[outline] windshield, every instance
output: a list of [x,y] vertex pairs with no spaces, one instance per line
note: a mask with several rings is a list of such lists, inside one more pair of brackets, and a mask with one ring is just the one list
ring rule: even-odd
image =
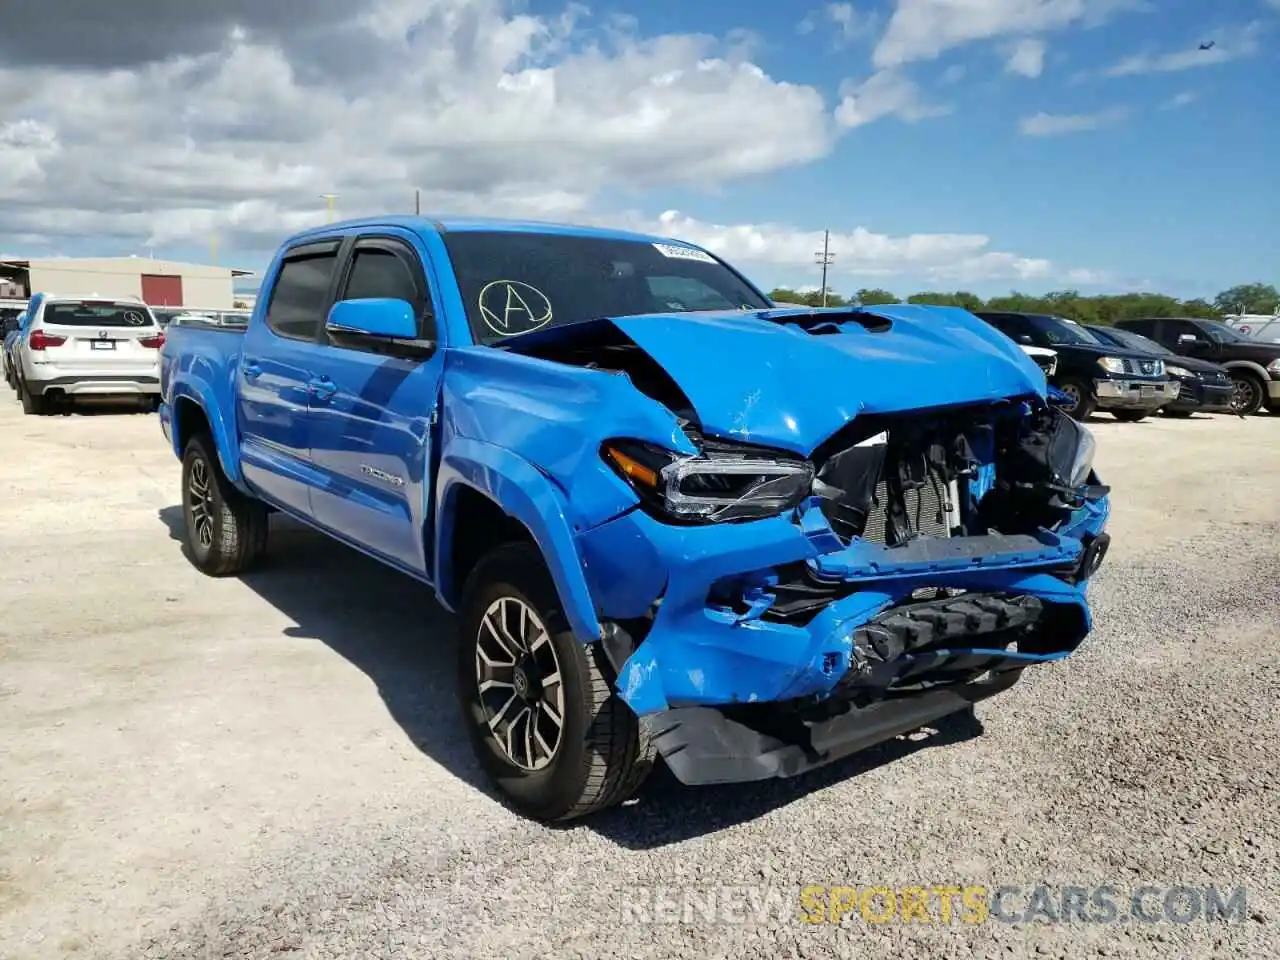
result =
[[1029,317],[1032,323],[1052,345],[1068,344],[1087,345],[1104,345],[1103,341],[1078,324],[1059,317],[1043,315]]
[[1249,338],[1225,324],[1206,320],[1197,326],[1212,340],[1219,343],[1236,342],[1250,342]]
[[146,327],[154,325],[149,309],[142,304],[93,301],[89,302],[63,302],[46,304],[42,322],[49,325],[66,326],[127,327]]
[[769,301],[723,264],[699,250],[682,245],[540,232],[464,232],[443,234],[475,341],[487,345],[504,338],[601,317],[709,310],[769,309]]
[[1107,329],[1095,334],[1110,339],[1119,345],[1140,351],[1144,351],[1163,356],[1173,353],[1156,342],[1142,335],[1130,331],[1115,329]]

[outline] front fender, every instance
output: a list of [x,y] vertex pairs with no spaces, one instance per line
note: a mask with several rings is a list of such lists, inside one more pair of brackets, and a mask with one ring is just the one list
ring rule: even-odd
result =
[[474,439],[455,437],[448,444],[440,460],[436,496],[437,534],[434,547],[434,569],[438,571],[435,588],[440,602],[451,611],[456,609],[462,584],[455,583],[450,561],[454,519],[453,500],[459,485],[470,487],[488,498],[523,525],[539,545],[572,631],[585,643],[600,639],[601,627],[583,571],[565,498],[551,481],[531,464],[506,448]]
[[1268,373],[1264,366],[1256,362],[1248,360],[1232,360],[1222,363],[1222,366],[1229,370],[1247,370],[1255,374],[1265,383],[1271,380],[1272,376]]

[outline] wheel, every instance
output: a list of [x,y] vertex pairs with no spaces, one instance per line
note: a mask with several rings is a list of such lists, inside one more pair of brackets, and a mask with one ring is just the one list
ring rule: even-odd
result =
[[1149,415],[1148,411],[1123,410],[1114,410],[1110,411],[1115,419],[1124,422],[1139,422],[1145,419]]
[[182,465],[182,485],[185,540],[191,560],[198,569],[211,576],[229,576],[248,571],[260,561],[265,551],[268,527],[267,513],[263,504],[245,496],[233,487],[223,472],[207,434],[190,438],[185,448]]
[[1262,381],[1254,374],[1246,371],[1232,371],[1233,389],[1232,402],[1233,412],[1243,416],[1249,416],[1257,413],[1263,403],[1265,394]]
[[605,654],[598,644],[584,645],[570,631],[552,580],[535,545],[520,543],[497,547],[479,562],[464,588],[459,620],[458,697],[478,761],[502,792],[521,813],[542,821],[566,821],[611,807],[633,795],[654,765],[655,749],[636,716],[612,689]]
[[1070,403],[1062,405],[1062,409],[1073,418],[1079,421],[1086,421],[1096,407],[1096,401],[1092,393],[1090,385],[1083,380],[1075,378],[1068,378],[1062,380],[1057,386],[1068,398]]
[[51,408],[46,396],[33,394],[25,384],[20,382],[18,389],[24,415],[46,415]]

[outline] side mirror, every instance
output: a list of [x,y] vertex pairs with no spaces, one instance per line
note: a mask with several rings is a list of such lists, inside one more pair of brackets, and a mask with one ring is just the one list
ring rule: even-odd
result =
[[1017,342],[1021,344],[1030,345],[1034,345],[1033,338],[1028,334],[1024,334],[1017,335]]
[[368,337],[382,339],[415,340],[418,336],[418,327],[413,308],[409,302],[393,298],[364,298],[339,301],[332,306],[327,317],[326,332],[331,334]]

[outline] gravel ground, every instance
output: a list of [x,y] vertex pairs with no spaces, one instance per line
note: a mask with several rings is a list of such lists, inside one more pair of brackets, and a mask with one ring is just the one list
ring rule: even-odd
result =
[[[127,413],[26,418],[6,394],[0,409],[0,925],[0,956],[11,958],[665,957],[1259,957],[1280,955],[1280,830],[1278,826],[1280,661],[1280,422],[1270,416],[1121,424],[1098,417],[1099,469],[1115,488],[1111,554],[1093,589],[1097,630],[1068,662],[1036,669],[1015,689],[977,707],[977,723],[945,722],[933,737],[907,738],[797,781],[690,790],[659,774],[634,805],[558,830],[516,819],[486,791],[454,716],[449,690],[448,623],[421,587],[299,527],[275,526],[270,568],[246,580],[206,580],[183,559],[176,538],[178,468],[152,415]],[[856,909],[843,925],[801,922],[801,886],[1018,886],[1006,906],[1024,910],[1039,886],[1115,888],[1121,918],[1139,887],[1248,888],[1244,918],[1233,922],[941,923],[937,900],[928,909],[934,922],[867,922]]]

